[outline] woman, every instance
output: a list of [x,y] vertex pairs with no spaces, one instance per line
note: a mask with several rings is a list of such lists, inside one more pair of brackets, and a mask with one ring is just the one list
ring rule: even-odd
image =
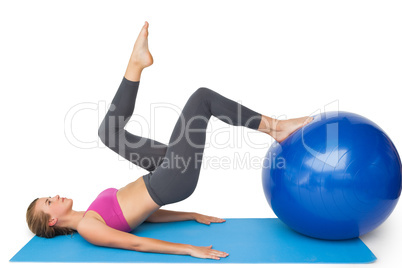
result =
[[[219,259],[228,255],[224,252],[212,249],[212,246],[202,247],[163,241],[134,235],[129,233],[144,221],[155,222],[166,222],[192,220],[206,224],[213,222],[220,223],[225,221],[219,218],[193,213],[168,211],[159,209],[164,205],[181,201],[191,195],[197,184],[205,140],[205,132],[209,118],[213,115],[229,124],[251,128],[270,135],[280,142],[293,132],[311,121],[313,117],[305,117],[287,120],[276,120],[253,111],[207,88],[200,88],[194,92],[188,100],[173,130],[168,146],[156,141],[134,135],[126,131],[124,127],[133,112],[142,70],[153,64],[153,59],[148,49],[148,24],[146,21],[135,43],[126,72],[109,109],[99,129],[99,136],[108,147],[132,162],[146,169],[150,172],[118,190],[113,188],[103,191],[90,206],[86,212],[72,210],[73,200],[66,198],[54,197],[34,199],[27,211],[27,220],[30,230],[39,236],[50,237],[61,234],[68,234],[75,230],[90,243],[101,246],[121,248],[138,251],[189,255],[200,258]],[[187,165],[171,166],[178,158],[184,160]]]

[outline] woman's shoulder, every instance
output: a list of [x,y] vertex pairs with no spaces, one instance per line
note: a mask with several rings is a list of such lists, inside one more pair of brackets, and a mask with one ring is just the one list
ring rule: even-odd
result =
[[[97,212],[90,210],[88,210],[80,221],[78,226],[82,226],[81,227],[89,224],[93,224],[94,223],[93,220],[99,221],[100,222],[106,225],[106,224],[104,220]],[[77,226],[77,230],[78,232],[78,228]]]

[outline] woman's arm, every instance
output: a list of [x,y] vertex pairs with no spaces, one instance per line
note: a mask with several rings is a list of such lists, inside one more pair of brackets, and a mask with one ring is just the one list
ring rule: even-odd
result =
[[89,242],[98,246],[110,247],[145,252],[162,253],[184,255],[190,255],[194,257],[203,258],[220,259],[218,258],[228,256],[227,253],[211,249],[212,246],[204,247],[200,247],[187,244],[174,243],[156,239],[136,236],[130,233],[124,232],[111,228],[98,220],[89,218],[81,220],[77,230],[82,237]]
[[220,223],[225,221],[224,219],[220,219],[220,218],[203,215],[198,213],[190,212],[184,212],[174,211],[159,209],[146,219],[146,221],[151,222],[172,222],[179,221],[196,220],[197,222],[209,225],[212,222]]
[[162,209],[158,209],[145,220],[148,222],[173,222],[180,221],[195,220],[195,213],[191,212],[183,212],[166,210]]

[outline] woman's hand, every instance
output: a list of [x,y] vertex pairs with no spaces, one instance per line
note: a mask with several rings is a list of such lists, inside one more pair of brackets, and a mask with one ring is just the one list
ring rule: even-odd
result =
[[219,223],[226,222],[224,221],[226,220],[215,217],[208,216],[196,213],[194,213],[194,220],[195,220],[200,223],[202,223],[208,225],[213,222],[214,223]]
[[208,259],[208,258],[213,259],[220,260],[221,257],[226,257],[229,255],[228,253],[212,249],[212,245],[204,247],[203,246],[199,247],[200,246],[191,246],[190,251],[190,255],[193,257]]

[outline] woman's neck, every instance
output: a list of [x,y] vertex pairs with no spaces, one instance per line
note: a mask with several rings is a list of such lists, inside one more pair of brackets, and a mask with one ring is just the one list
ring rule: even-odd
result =
[[71,210],[71,212],[62,220],[58,222],[60,227],[65,227],[76,230],[78,225],[85,213],[84,211],[77,211]]

